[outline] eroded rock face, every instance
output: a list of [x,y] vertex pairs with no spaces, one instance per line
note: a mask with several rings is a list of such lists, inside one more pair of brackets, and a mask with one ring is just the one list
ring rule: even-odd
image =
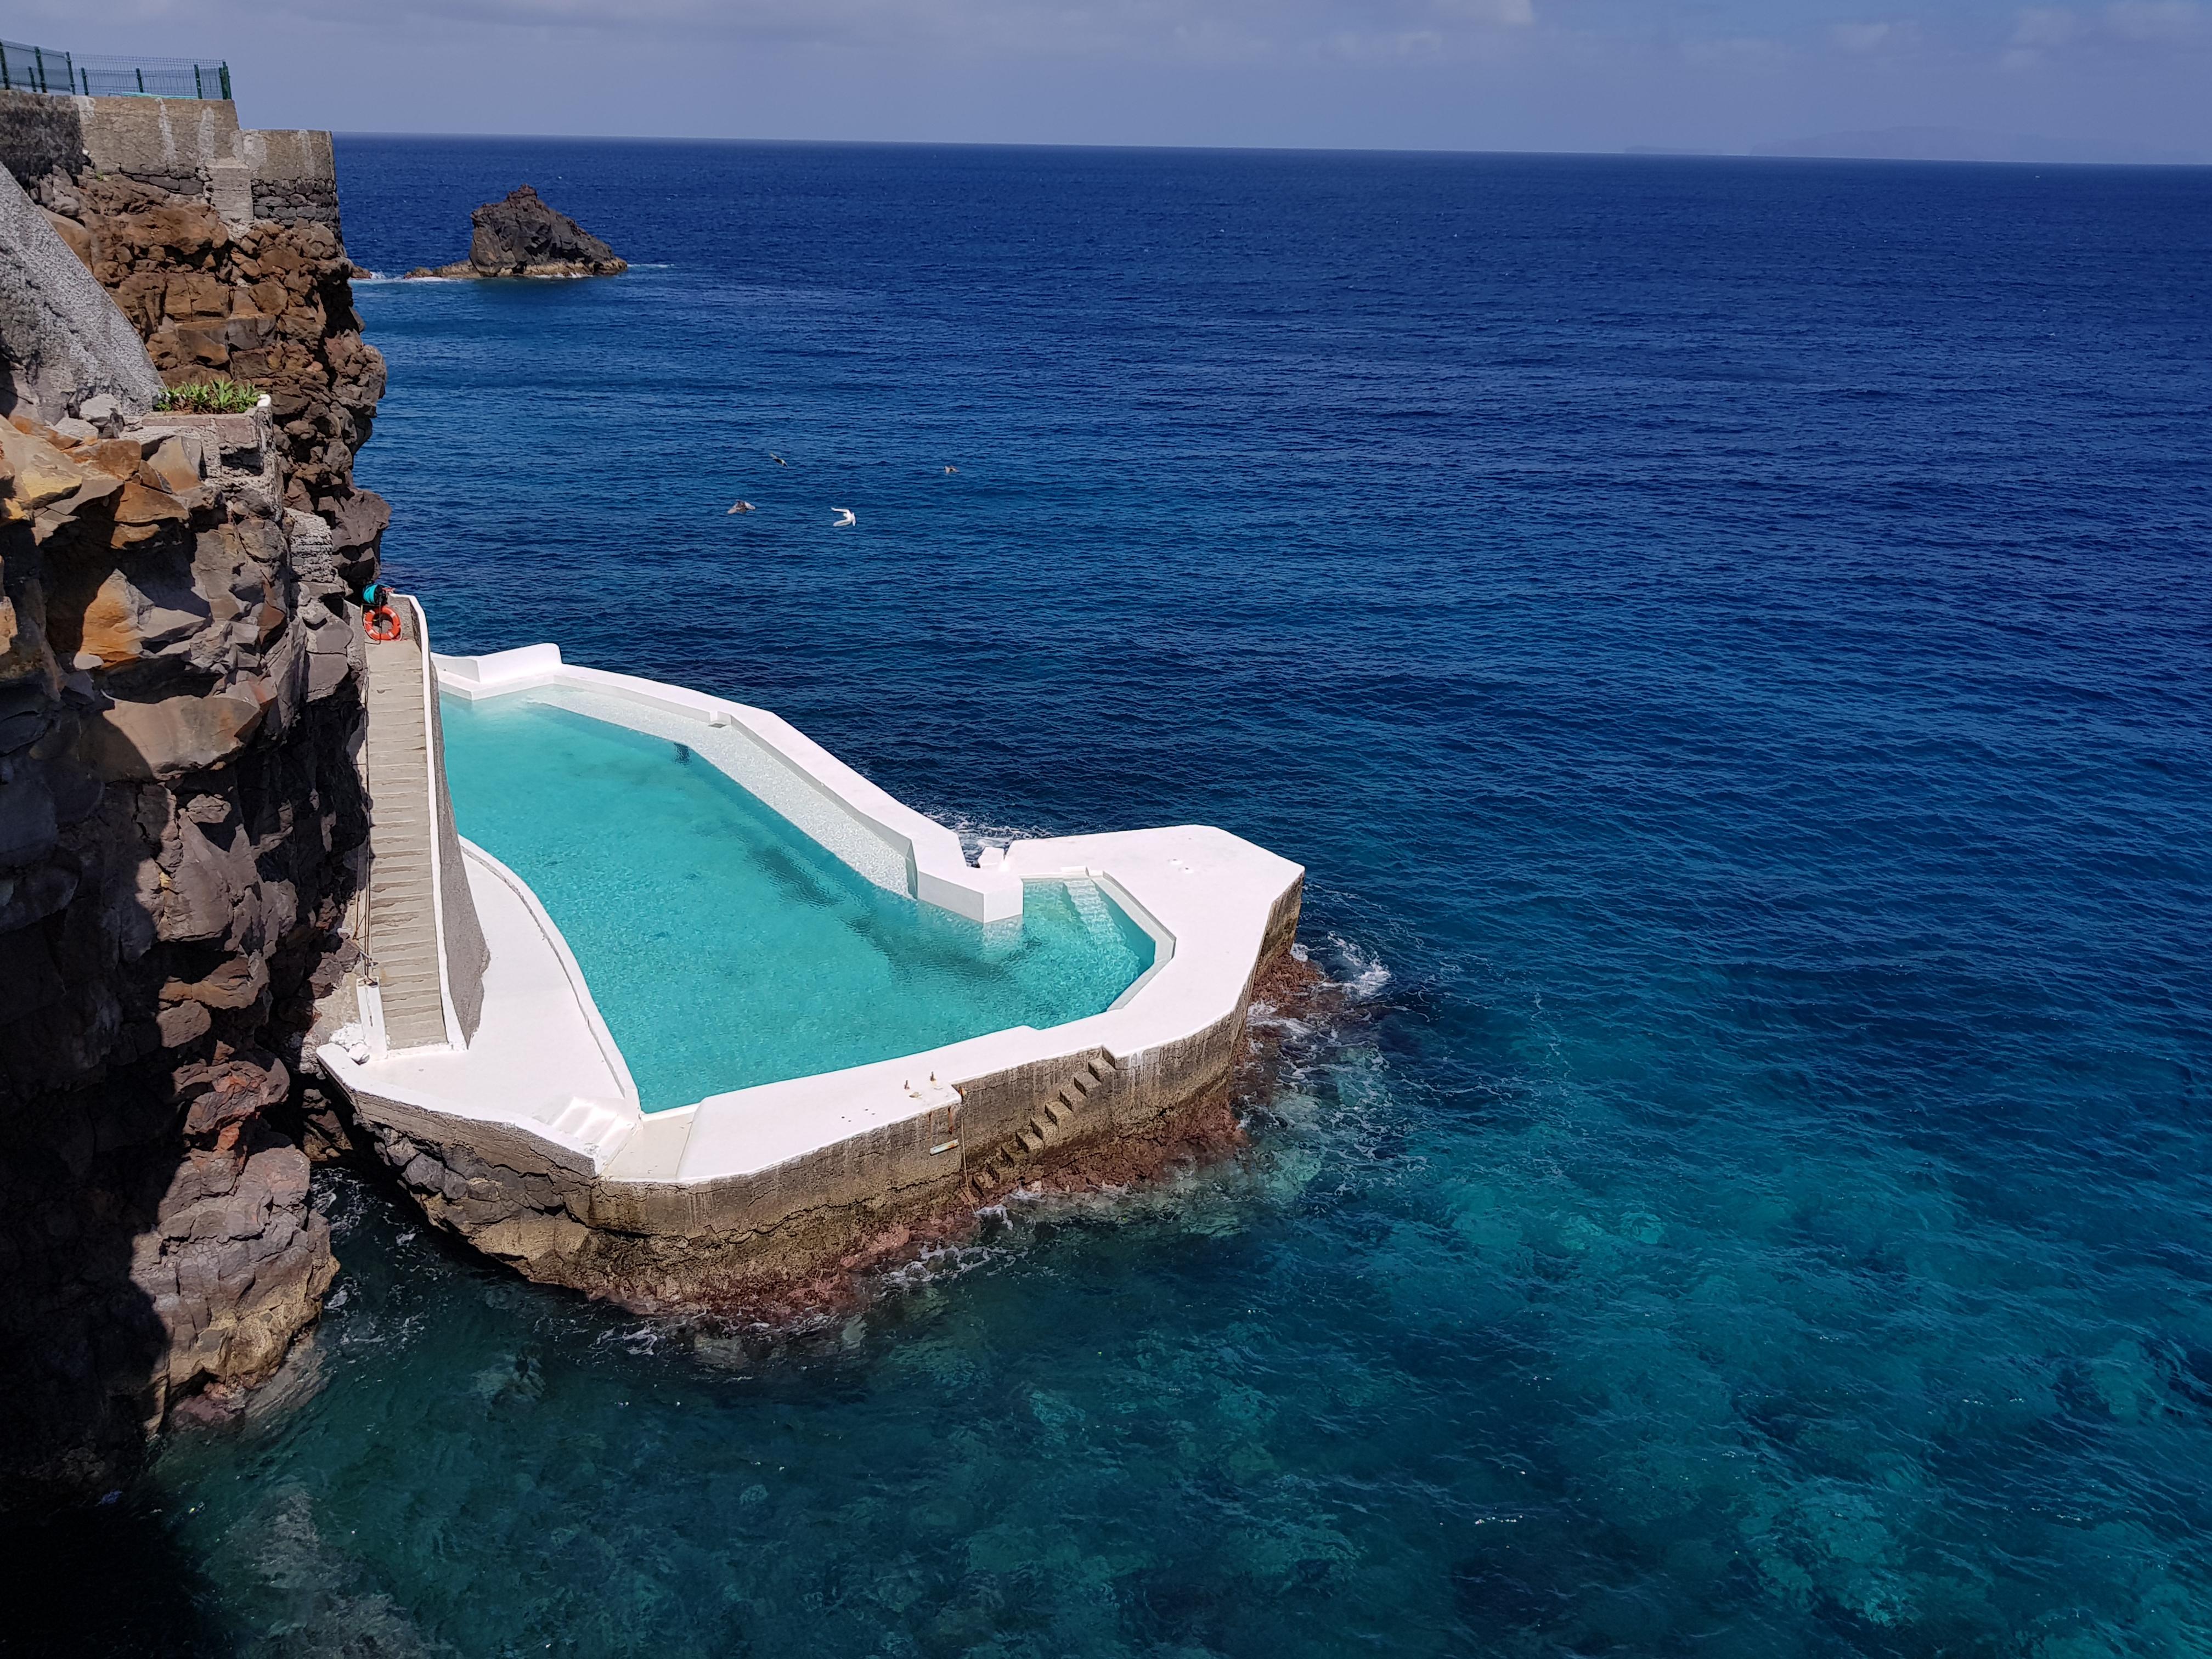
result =
[[209,201],[171,195],[130,178],[88,176],[75,179],[51,177],[36,191],[50,218],[140,334],[161,380],[172,386],[218,376],[252,384],[271,397],[287,506],[319,515],[337,531],[336,553],[356,581],[373,574],[377,539],[390,514],[381,499],[353,486],[353,456],[368,440],[386,377],[382,356],[363,340],[349,286],[356,270],[331,225],[319,221],[257,222],[234,235]]
[[179,1401],[208,1404],[270,1376],[314,1314],[335,1270],[325,1224],[308,1205],[307,1156],[270,1125],[292,1083],[280,1046],[307,1025],[316,990],[327,988],[368,822],[353,756],[362,719],[345,586],[321,520],[288,509],[284,434],[263,416],[161,416],[65,433],[24,417],[0,428],[0,1336],[12,1358],[9,1388],[0,1395],[0,1499],[34,1485],[65,1493],[111,1482]]
[[621,274],[629,265],[607,244],[582,229],[575,222],[544,202],[531,185],[524,185],[501,201],[481,205],[471,216],[473,229],[469,259],[434,269],[419,268],[407,274],[412,277],[572,277]]
[[[365,859],[368,818],[355,757],[362,738],[361,644],[344,601],[374,574],[388,507],[351,481],[385,380],[381,357],[362,340],[333,200],[264,202],[263,177],[327,179],[328,166],[248,169],[236,160],[171,171],[94,170],[67,100],[0,98],[0,150],[63,262],[91,282],[46,283],[66,325],[139,336],[150,368],[170,386],[219,375],[254,383],[271,402],[253,416],[145,415],[146,398],[76,393],[0,427],[0,1338],[13,1363],[0,1402],[0,1507],[39,1492],[77,1497],[112,1487],[169,1414],[214,1416],[274,1369],[314,1316],[334,1269],[326,1227],[307,1203],[307,1160],[299,1144],[298,1041],[356,952],[338,931]],[[246,134],[264,146],[319,135]]]

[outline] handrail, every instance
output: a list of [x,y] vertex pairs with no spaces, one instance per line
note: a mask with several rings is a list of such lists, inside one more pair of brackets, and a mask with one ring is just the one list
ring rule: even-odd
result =
[[228,100],[234,97],[228,61],[81,55],[15,41],[0,40],[0,89],[59,95],[103,96],[137,96]]
[[411,611],[421,662],[425,738],[427,805],[429,830],[429,880],[434,936],[441,1007],[450,1046],[458,1050],[468,1046],[453,994],[448,960],[447,918],[440,813],[441,765],[435,704],[438,690],[425,612],[413,594],[396,594]]

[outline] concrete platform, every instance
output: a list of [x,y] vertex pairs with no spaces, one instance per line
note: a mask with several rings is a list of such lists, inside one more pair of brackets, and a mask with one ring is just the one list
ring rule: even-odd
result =
[[436,659],[443,689],[471,697],[536,693],[684,742],[872,879],[979,921],[1018,914],[1024,881],[1081,876],[1096,883],[1154,937],[1155,964],[1106,1012],[1046,1030],[1016,1027],[890,1060],[715,1095],[680,1109],[647,1114],[560,933],[520,879],[479,848],[463,846],[467,880],[489,950],[481,1021],[465,1049],[372,1054],[331,1042],[318,1056],[431,1215],[536,1276],[635,1301],[681,1299],[686,1285],[754,1271],[797,1271],[894,1218],[1007,1184],[1026,1167],[1106,1136],[1131,1134],[1224,1085],[1233,1066],[1255,974],[1291,942],[1303,887],[1301,867],[1218,828],[1192,825],[1025,842],[969,866],[951,830],[907,808],[767,711],[629,677],[568,667],[544,645],[481,659]]

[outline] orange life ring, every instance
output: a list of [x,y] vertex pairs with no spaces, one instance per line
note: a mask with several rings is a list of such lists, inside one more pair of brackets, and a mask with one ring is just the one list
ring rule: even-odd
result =
[[376,605],[364,612],[364,628],[368,640],[382,642],[398,640],[401,635],[401,623],[395,612],[387,605]]

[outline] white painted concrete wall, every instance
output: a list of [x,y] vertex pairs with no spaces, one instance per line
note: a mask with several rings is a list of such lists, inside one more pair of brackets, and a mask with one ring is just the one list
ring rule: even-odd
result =
[[526,692],[580,713],[683,742],[876,884],[982,922],[1011,919],[1021,914],[1021,879],[1009,870],[971,867],[954,832],[894,799],[778,716],[766,710],[637,678],[564,665],[556,645],[545,644],[476,658],[436,658],[441,689],[471,701]]
[[1016,1027],[902,1058],[720,1094],[677,1110],[642,1115],[629,1072],[558,930],[520,879],[477,848],[467,848],[468,876],[490,949],[482,1027],[466,1053],[353,1059],[333,1045],[318,1055],[362,1111],[415,1133],[430,1119],[462,1142],[477,1124],[511,1148],[518,1135],[557,1167],[601,1182],[690,1186],[757,1175],[957,1103],[963,1084],[1103,1050],[1121,1067],[1182,1052],[1238,1014],[1279,905],[1303,881],[1302,867],[1215,827],[1194,825],[1017,842],[983,869],[968,866],[954,833],[898,802],[771,713],[698,693],[563,664],[549,644],[483,658],[437,659],[442,688],[471,699],[528,692],[688,744],[875,881],[982,922],[1018,916],[1025,879],[1093,880],[1155,939],[1156,963],[1109,1011],[1048,1030]]

